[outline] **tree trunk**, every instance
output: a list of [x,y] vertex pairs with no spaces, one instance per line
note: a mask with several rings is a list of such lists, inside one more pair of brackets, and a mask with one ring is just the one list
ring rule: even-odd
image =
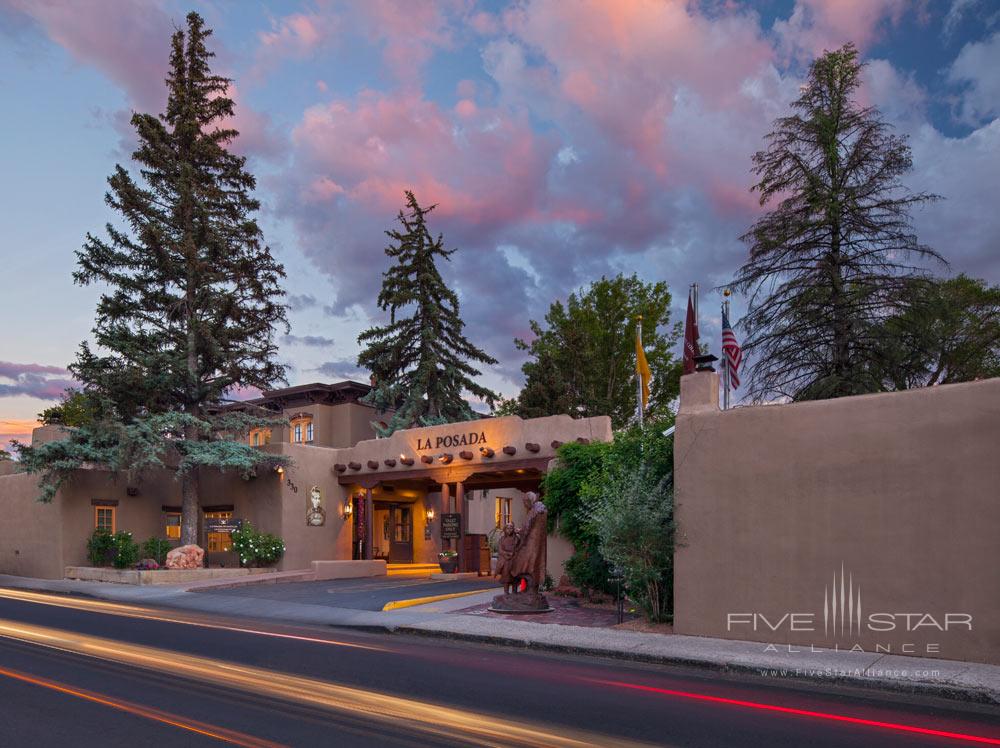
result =
[[198,477],[196,472],[189,472],[183,476],[181,481],[182,499],[181,524],[181,543],[185,545],[190,544],[198,544],[199,504]]

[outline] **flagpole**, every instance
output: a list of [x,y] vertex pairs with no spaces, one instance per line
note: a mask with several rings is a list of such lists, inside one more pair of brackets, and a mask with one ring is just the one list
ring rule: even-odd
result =
[[[729,360],[724,349],[721,356],[723,371],[723,380],[724,384],[723,397],[723,410],[728,410],[730,406],[730,389],[731,385],[730,380]],[[724,319],[728,319],[730,303],[727,295],[723,303],[722,311]],[[728,288],[726,291],[728,295]]]
[[637,391],[637,420],[640,430],[643,426],[643,394],[642,375],[639,370],[638,350],[641,348],[641,331],[642,315],[637,316],[637,337],[638,345],[636,353],[636,369]]

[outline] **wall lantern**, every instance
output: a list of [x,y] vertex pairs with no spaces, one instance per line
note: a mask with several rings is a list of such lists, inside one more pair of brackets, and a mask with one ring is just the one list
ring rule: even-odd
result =
[[351,516],[353,512],[353,504],[350,497],[344,500],[343,509],[343,514],[345,518]]
[[284,470],[283,466],[280,465],[275,468],[275,472],[277,473],[279,477],[283,476],[285,471]]
[[425,512],[426,516],[426,519],[428,523],[433,521],[435,514],[434,507],[428,507]]

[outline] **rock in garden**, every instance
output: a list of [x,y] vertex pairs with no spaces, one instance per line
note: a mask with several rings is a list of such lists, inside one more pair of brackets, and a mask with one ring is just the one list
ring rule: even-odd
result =
[[165,565],[167,569],[190,569],[203,567],[204,552],[202,548],[194,544],[188,544],[173,549],[167,553]]

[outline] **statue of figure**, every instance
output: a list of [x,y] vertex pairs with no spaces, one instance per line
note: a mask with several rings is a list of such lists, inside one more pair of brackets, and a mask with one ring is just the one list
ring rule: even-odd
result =
[[509,594],[515,581],[512,574],[514,557],[518,546],[518,538],[513,523],[506,523],[498,542],[498,555],[496,571],[496,578],[503,583],[505,594]]
[[527,511],[524,525],[518,534],[519,541],[512,565],[512,577],[526,577],[527,585],[526,592],[538,594],[541,583],[545,580],[546,566],[547,530],[547,509],[536,493],[530,491],[524,495],[524,505]]

